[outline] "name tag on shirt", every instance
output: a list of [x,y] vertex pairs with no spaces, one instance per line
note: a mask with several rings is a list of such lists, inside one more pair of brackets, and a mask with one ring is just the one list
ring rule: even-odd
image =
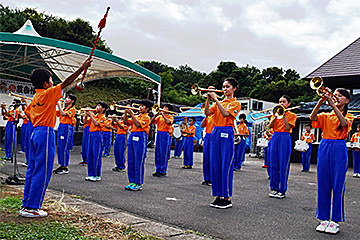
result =
[[220,137],[224,138],[228,138],[229,137],[228,133],[221,133]]
[[139,137],[135,137],[134,135],[133,140],[134,141],[139,141]]

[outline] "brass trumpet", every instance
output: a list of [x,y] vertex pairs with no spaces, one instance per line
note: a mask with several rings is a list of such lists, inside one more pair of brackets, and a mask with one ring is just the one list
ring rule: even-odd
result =
[[[203,113],[205,109],[205,105],[204,102],[200,108],[198,107],[181,107],[178,109],[182,112],[186,111],[186,109],[200,109]],[[192,111],[195,112],[200,112],[198,111]]]
[[191,93],[194,95],[196,95],[201,92],[216,92],[220,93],[224,92],[222,90],[212,89],[201,88],[197,85],[199,84],[197,84],[196,83],[192,85],[191,89]]
[[20,98],[18,99],[22,100],[20,99],[24,98],[31,101],[32,99],[32,98],[25,96],[17,94],[14,93],[10,91],[9,94],[10,97]]
[[112,110],[116,110],[116,108],[129,109],[139,111],[139,108],[136,108],[128,106],[119,105],[114,102],[116,101],[114,101],[109,105],[109,109]]
[[86,108],[82,108],[77,110],[76,109],[76,114],[81,116],[85,116],[87,114],[84,112],[89,111],[96,111],[96,109]]
[[321,77],[317,76],[317,77],[312,78],[310,82],[310,87],[315,90],[316,90],[318,96],[321,98],[326,101],[325,94],[329,94],[334,102],[336,103],[339,102],[339,99],[330,91],[326,89],[323,85],[323,80]]
[[[254,112],[249,116],[255,121],[259,119],[267,117],[267,118],[273,115],[274,114],[277,119],[282,119],[287,111],[293,110],[301,107],[299,106],[298,106],[286,109],[281,105],[277,105],[273,108],[271,108],[256,112]],[[273,112],[274,113],[263,116],[255,118],[254,119],[253,115],[260,113],[271,111],[272,110]]]
[[177,113],[172,111],[161,109],[158,104],[154,104],[151,110],[153,114],[158,114],[160,111],[165,113],[174,114],[176,116],[180,114]]

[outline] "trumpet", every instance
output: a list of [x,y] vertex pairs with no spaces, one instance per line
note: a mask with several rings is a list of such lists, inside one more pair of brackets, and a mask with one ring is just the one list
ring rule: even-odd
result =
[[312,78],[310,82],[310,87],[315,90],[316,90],[318,96],[324,100],[326,101],[325,94],[329,94],[330,95],[332,100],[336,103],[339,102],[339,99],[330,91],[326,89],[323,85],[323,80],[321,77],[317,76],[317,77]]
[[[241,142],[241,138],[240,136],[236,136],[235,138],[234,136],[234,144],[237,145]],[[233,128],[234,128],[236,134],[239,134],[238,126],[236,120],[234,120],[234,124]]]
[[154,114],[158,114],[160,111],[163,112],[171,114],[174,114],[176,116],[179,114],[177,113],[172,111],[161,109],[158,104],[154,104],[152,108],[152,113]]
[[139,108],[136,108],[128,106],[119,105],[114,102],[116,101],[114,101],[109,105],[109,109],[112,110],[116,110],[116,108],[130,109],[133,110],[139,111]]
[[[298,106],[286,109],[281,105],[279,105],[281,104],[277,105],[273,108],[271,108],[256,112],[254,112],[250,115],[253,120],[255,121],[259,119],[267,117],[267,118],[272,116],[274,114],[277,119],[282,119],[285,115],[286,111],[290,111],[301,107],[299,106]],[[274,113],[263,116],[255,118],[252,116],[255,114],[271,111],[272,110],[273,112]]]
[[[188,109],[200,109],[203,113],[205,109],[205,105],[204,102],[200,108],[198,107],[181,107],[178,109],[182,112],[186,111]],[[200,112],[198,111],[189,111],[192,112]]]
[[194,95],[196,95],[201,92],[216,92],[220,93],[224,92],[222,90],[212,89],[201,88],[197,85],[199,84],[197,84],[196,83],[192,85],[191,89],[191,93]]
[[9,94],[10,97],[20,98],[18,99],[22,100],[20,99],[24,98],[31,101],[32,99],[32,98],[25,96],[17,94],[14,93],[10,91]]
[[76,114],[81,116],[85,116],[87,114],[84,112],[89,111],[96,111],[96,109],[86,108],[82,108],[78,110],[76,110]]

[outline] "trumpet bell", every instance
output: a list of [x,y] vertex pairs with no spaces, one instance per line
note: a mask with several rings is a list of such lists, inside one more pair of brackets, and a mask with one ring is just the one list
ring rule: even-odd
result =
[[323,83],[323,79],[321,77],[317,76],[317,77],[312,78],[310,82],[310,87],[313,89],[318,89],[322,87]]
[[282,105],[278,105],[274,107],[273,112],[273,113],[277,119],[282,119],[284,117],[285,113],[285,109]]
[[194,83],[196,84],[193,84],[191,88],[191,92],[193,95],[197,95],[199,92],[199,88],[198,84]]
[[160,108],[158,104],[154,104],[152,108],[152,113],[155,114],[159,113],[160,109]]

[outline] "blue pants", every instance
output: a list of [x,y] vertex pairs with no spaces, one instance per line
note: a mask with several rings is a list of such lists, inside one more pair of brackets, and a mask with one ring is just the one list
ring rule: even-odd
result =
[[287,183],[289,175],[290,165],[291,143],[291,137],[289,133],[285,132],[275,132],[270,140],[271,144],[270,151],[270,187],[272,191],[278,191],[281,193],[285,194],[287,190]]
[[309,148],[306,152],[302,152],[302,160],[303,170],[304,170],[308,171],[310,168],[311,150],[312,147],[310,143],[308,143],[309,147]]
[[110,155],[111,145],[111,140],[112,132],[102,132],[103,141],[104,147],[103,145],[104,150],[104,154],[105,156],[109,156]]
[[[172,136],[169,136],[168,151],[166,165],[168,164],[168,160],[170,160],[171,152],[171,148]],[[167,170],[167,165],[166,168]]]
[[89,135],[89,140],[88,145],[89,143],[88,162],[88,176],[93,176],[93,177],[97,176],[101,176],[102,158],[103,143],[102,142],[102,135],[100,131],[96,131],[94,132],[90,132]]
[[270,146],[269,144],[267,148],[266,146],[264,149],[264,163],[267,167],[267,171],[269,177],[270,175],[270,149],[269,145]]
[[211,170],[210,174],[212,183],[212,195],[216,197],[232,197],[233,181],[234,155],[234,131],[231,126],[221,127],[215,126],[213,130],[211,138]]
[[75,128],[74,126],[70,126],[70,133],[69,148],[71,152],[73,149],[74,136]]
[[28,165],[26,173],[25,182],[23,201],[23,206],[32,208],[36,209],[40,209],[43,202],[44,196],[52,175],[55,153],[55,132],[53,128],[49,127],[44,127],[40,126],[35,128],[31,136],[30,143],[30,156],[28,160]]
[[32,123],[29,121],[28,121],[26,129],[26,138],[25,138],[27,143],[26,144],[27,147],[26,150],[25,154],[26,160],[27,163],[30,157],[31,151],[30,152],[31,147],[30,149],[31,142],[30,139],[31,141],[31,136],[33,132],[34,128]]
[[188,165],[192,166],[193,164],[193,157],[194,141],[194,137],[182,137],[185,139],[184,142],[184,159],[183,163],[184,165]]
[[147,134],[144,132],[131,132],[131,133],[128,140],[128,175],[129,183],[142,184],[143,184],[144,180],[144,167],[146,151],[147,141]]
[[89,132],[90,134],[89,129],[91,127],[87,126],[86,126],[83,131],[82,148],[82,156],[83,162],[84,162],[88,163],[89,141]]
[[125,169],[125,159],[126,141],[126,135],[124,134],[117,134],[115,140],[114,147],[114,151],[115,163],[117,168]]
[[[345,182],[346,174],[348,167],[348,158],[345,140],[336,140],[322,139],[318,148],[317,167],[318,194],[317,209],[316,215],[319,220],[330,220],[330,211],[332,215],[331,221],[341,222],[345,221],[344,205],[345,187],[346,183]],[[331,202],[332,204],[332,212],[331,210]]]
[[8,158],[12,158],[13,154],[13,141],[16,128],[16,124],[12,121],[8,121],[6,125],[5,132],[5,149],[6,157]]
[[177,139],[175,141],[175,145],[174,156],[176,157],[180,157],[182,152],[183,147],[185,140],[183,136],[181,140]]
[[168,159],[167,159],[169,148],[169,136],[168,132],[158,131],[157,134],[156,138],[155,155],[155,160],[156,172],[163,173],[161,174],[166,174],[167,170],[167,163]]
[[241,166],[245,159],[245,148],[246,142],[245,144],[245,139],[241,138],[241,142],[239,144],[235,145],[235,155],[234,168],[237,169],[241,169]]
[[69,165],[70,151],[70,135],[71,129],[69,128],[72,126],[68,124],[64,124],[60,123],[58,129],[57,144],[57,148],[58,162],[60,166],[67,166]]
[[353,149],[353,167],[354,173],[360,173],[360,151],[354,151]]
[[206,133],[204,140],[203,147],[203,172],[204,180],[207,181],[211,180],[210,173],[211,159],[210,155],[211,157],[211,135],[210,133]]
[[27,124],[22,124],[21,131],[21,151],[26,152],[26,143],[27,145],[26,136],[27,128]]

